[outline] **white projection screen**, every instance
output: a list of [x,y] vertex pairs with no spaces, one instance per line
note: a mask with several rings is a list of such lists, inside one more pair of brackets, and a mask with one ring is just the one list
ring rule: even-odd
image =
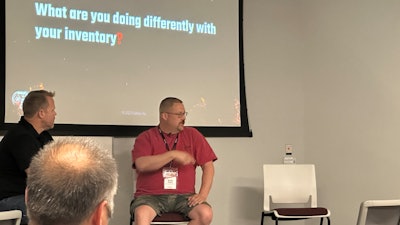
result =
[[242,0],[70,0],[66,1],[54,0],[5,0],[5,50],[4,71],[1,78],[2,94],[1,129],[3,133],[19,120],[22,113],[22,103],[27,93],[31,90],[43,89],[55,92],[56,115],[56,125],[51,131],[53,135],[130,136],[135,136],[143,130],[158,124],[158,107],[161,100],[166,97],[177,97],[183,100],[187,113],[186,125],[198,128],[205,136],[224,137],[252,137],[248,123],[244,80],[242,30]]

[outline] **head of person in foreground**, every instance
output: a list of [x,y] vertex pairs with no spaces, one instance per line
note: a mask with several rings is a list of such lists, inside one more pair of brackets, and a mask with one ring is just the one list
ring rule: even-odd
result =
[[113,200],[117,190],[118,175],[116,162],[110,151],[97,144],[92,139],[84,138],[65,137],[56,140],[44,146],[32,160],[29,168],[27,181],[26,196],[26,202],[29,221],[29,225],[107,225],[113,213]]

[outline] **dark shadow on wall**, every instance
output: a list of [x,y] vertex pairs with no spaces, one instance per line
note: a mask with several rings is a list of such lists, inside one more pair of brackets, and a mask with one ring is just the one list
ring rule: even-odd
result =
[[263,206],[263,190],[259,179],[241,178],[234,182],[240,186],[233,187],[232,196],[228,199],[230,199],[229,206],[230,207],[229,224],[259,224],[259,222],[255,223],[255,221],[260,221],[260,217]]

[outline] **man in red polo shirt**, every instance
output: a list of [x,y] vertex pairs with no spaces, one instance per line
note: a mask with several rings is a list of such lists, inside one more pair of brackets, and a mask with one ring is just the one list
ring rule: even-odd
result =
[[[134,198],[131,203],[131,213],[134,217],[135,225],[149,225],[152,220],[158,215],[168,212],[178,212],[190,219],[189,225],[210,225],[213,215],[212,208],[206,201],[212,185],[214,174],[214,167],[213,163],[217,158],[213,150],[202,134],[196,129],[192,127],[185,127],[184,125],[187,113],[181,100],[173,97],[169,97],[162,100],[159,110],[159,125],[143,132],[136,138],[132,152],[132,157],[133,167],[137,172],[136,190]],[[198,192],[195,191],[196,170],[196,166],[200,166],[202,170],[202,183]]]

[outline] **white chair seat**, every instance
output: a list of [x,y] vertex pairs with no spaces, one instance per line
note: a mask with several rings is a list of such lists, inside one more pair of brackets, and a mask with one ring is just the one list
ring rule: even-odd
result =
[[395,199],[391,200],[369,200],[365,201],[360,204],[359,214],[358,216],[357,225],[396,225],[400,224],[400,199]]
[[19,210],[12,210],[8,211],[1,211],[0,214],[0,225],[20,225],[22,216],[22,212]]
[[[264,180],[264,209],[261,216],[261,225],[263,225],[265,216],[271,217],[272,220],[274,220],[276,225],[278,225],[278,221],[285,220],[297,220],[315,218],[320,218],[320,224],[322,225],[325,218],[327,221],[328,225],[330,225],[330,211],[326,208],[317,206],[317,200],[315,168],[314,164],[263,164]],[[274,207],[278,204],[284,207]]]

